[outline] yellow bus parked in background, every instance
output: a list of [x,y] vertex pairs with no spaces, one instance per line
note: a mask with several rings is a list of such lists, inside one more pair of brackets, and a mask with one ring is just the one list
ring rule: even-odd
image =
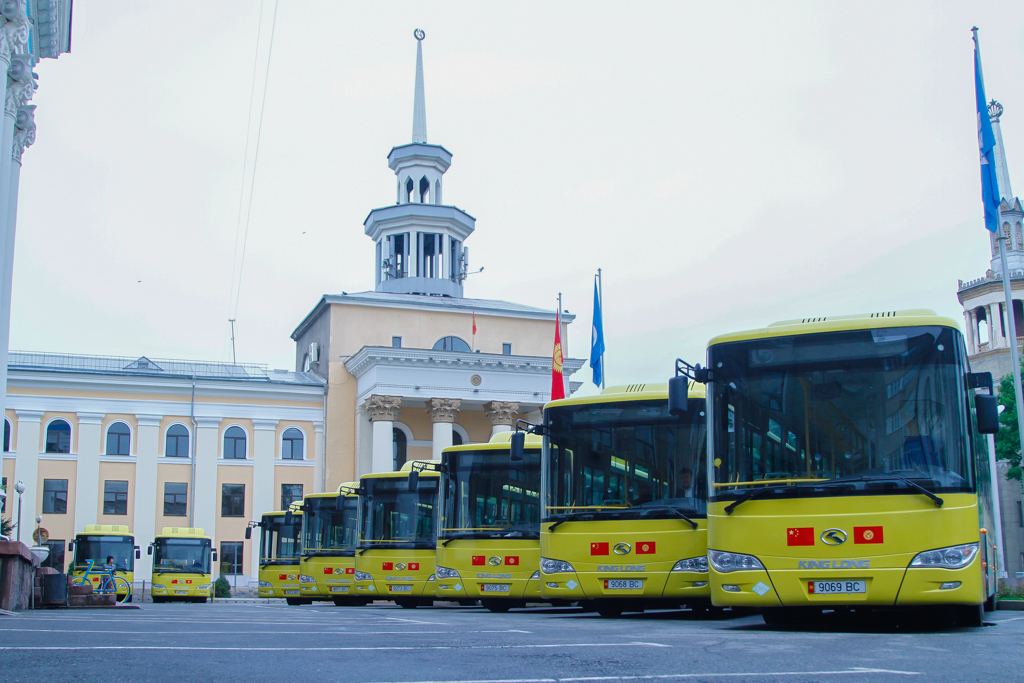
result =
[[[947,605],[964,625],[981,625],[984,604],[992,608],[996,582],[994,549],[988,535],[993,514],[987,435],[999,429],[991,374],[970,372],[964,340],[955,323],[930,311],[920,310],[786,321],[761,329],[718,336],[709,343],[706,370],[676,362],[691,379],[708,380],[710,577],[714,604],[761,608],[766,623],[782,623],[819,611]],[[679,376],[672,381],[681,387],[688,380]]]
[[[127,525],[86,525],[83,532],[76,534],[75,539],[69,543],[68,550],[74,550],[72,565],[68,573],[71,579],[85,574],[88,560],[94,560],[93,573],[90,577],[94,583],[98,583],[102,577],[96,573],[105,565],[108,557],[114,557],[115,575],[125,578],[129,586],[134,586],[134,561],[140,557],[140,551]],[[119,601],[124,592],[118,591]],[[128,590],[130,600],[131,589]]]
[[204,603],[212,594],[211,562],[217,562],[217,552],[212,547],[212,539],[205,535],[203,528],[164,527],[147,550],[153,557],[152,584],[152,599],[154,603],[176,601]]
[[341,484],[337,492],[310,494],[303,498],[302,550],[300,560],[300,581],[302,597],[312,600],[331,600],[338,606],[365,604],[367,601],[356,596],[354,588],[355,561],[354,556],[358,535],[358,491],[354,482]]
[[540,474],[541,437],[528,434],[521,459],[512,462],[510,455],[510,440],[512,431],[495,434],[488,443],[455,446],[444,449],[441,460],[441,510],[436,559],[437,597],[462,602],[480,600],[482,605],[493,612],[506,612],[512,607],[523,607],[527,601],[540,602],[539,570]]
[[260,562],[258,576],[258,596],[268,598],[284,598],[289,605],[311,604],[312,600],[301,597],[299,577],[300,569],[301,536],[303,513],[297,510],[267,512],[263,514],[260,522],[251,522],[246,531],[246,538],[250,540],[252,526],[260,527]]
[[543,425],[541,551],[541,593],[545,598],[580,602],[607,617],[654,608],[677,608],[684,605],[701,611],[710,607],[707,561],[706,481],[706,427],[703,385],[693,384],[686,413],[675,417],[669,413],[667,384],[608,387],[599,395],[553,401],[545,406]]
[[366,599],[392,600],[404,609],[431,605],[435,597],[436,512],[438,499],[440,473],[434,469],[440,461],[409,461],[397,472],[368,474],[360,478],[360,536],[356,557],[355,574],[357,594]]

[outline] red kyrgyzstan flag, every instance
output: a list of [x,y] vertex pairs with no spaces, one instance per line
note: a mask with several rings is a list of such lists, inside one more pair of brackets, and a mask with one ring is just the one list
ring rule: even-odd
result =
[[854,527],[854,544],[882,544],[884,538],[882,526],[869,526],[867,527]]
[[421,564],[417,563],[409,563],[407,568],[411,571],[414,571],[419,570]]
[[787,528],[787,546],[815,546],[814,527],[801,527],[799,528]]
[[485,565],[485,556],[479,555],[473,555],[472,558],[472,566],[478,566]]
[[505,565],[510,566],[519,566],[519,556],[505,556],[504,561]]
[[345,570],[345,574],[348,575],[356,573],[354,568],[346,568]]
[[590,551],[592,556],[599,555],[609,555],[609,543],[605,542],[592,542],[590,545]]
[[656,542],[638,542],[636,545],[636,554],[652,554],[656,553]]
[[382,570],[393,570],[393,562],[385,562],[383,563],[382,564]]
[[553,351],[552,380],[551,397],[551,401],[565,398],[564,381],[562,368],[563,364],[563,358],[561,341],[560,336],[560,310],[556,314],[556,326]]
[[472,328],[472,333],[474,336],[477,332],[477,327],[475,317],[475,311],[473,311]]

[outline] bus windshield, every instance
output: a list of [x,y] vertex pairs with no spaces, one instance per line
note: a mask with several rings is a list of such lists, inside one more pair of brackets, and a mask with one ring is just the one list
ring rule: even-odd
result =
[[509,450],[497,449],[447,452],[443,456],[448,468],[444,496],[442,523],[439,538],[491,538],[514,537],[539,538],[540,449],[524,450],[524,460],[511,463]]
[[299,541],[303,515],[292,513],[290,525],[286,523],[287,515],[264,515],[261,522],[261,534],[260,561],[262,565],[273,564],[297,564],[300,552]]
[[544,446],[546,469],[544,488],[545,507],[542,521],[603,518],[659,518],[703,516],[706,512],[705,478],[706,424],[704,399],[691,399],[683,417],[669,415],[667,399],[606,402],[552,407],[545,410],[545,425],[548,431]]
[[302,554],[307,557],[324,556],[350,556],[354,554],[357,538],[358,496],[337,495],[305,498],[302,528]]
[[714,374],[709,412],[712,426],[713,500],[748,499],[751,489],[765,489],[763,497],[802,497],[920,493],[921,486],[931,492],[973,491],[973,472],[968,441],[967,398],[959,333],[944,326],[927,326],[818,333],[721,344],[710,347],[708,359]]
[[159,537],[154,540],[154,573],[179,573],[210,574],[211,541],[209,538],[191,538]]
[[420,475],[416,491],[410,491],[408,478],[369,478],[361,481],[366,494],[360,497],[363,506],[361,547],[432,548],[436,545],[434,510],[438,495],[439,477]]
[[113,556],[117,571],[134,571],[134,536],[104,535],[78,535],[75,540],[75,568],[85,570],[88,560],[94,560],[94,569],[99,570],[106,562],[107,557]]

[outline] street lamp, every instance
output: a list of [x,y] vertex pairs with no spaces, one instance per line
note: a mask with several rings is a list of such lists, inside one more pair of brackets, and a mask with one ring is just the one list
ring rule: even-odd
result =
[[16,540],[20,541],[21,523],[22,495],[26,489],[25,484],[19,479],[15,484],[15,490],[18,494],[18,511],[17,534]]

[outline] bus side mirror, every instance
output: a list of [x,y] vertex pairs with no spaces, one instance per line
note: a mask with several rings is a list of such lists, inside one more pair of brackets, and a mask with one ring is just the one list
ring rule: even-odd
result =
[[152,554],[153,556],[153,547],[154,546],[150,545],[147,548],[147,554],[151,556]]
[[1000,428],[998,416],[998,404],[997,397],[992,394],[977,394],[974,398],[979,432],[983,434],[996,434]]
[[216,563],[217,561],[217,553],[216,549],[212,549],[214,550],[211,550],[212,557],[212,561]]
[[408,479],[408,489],[411,493],[417,491],[418,485],[418,480],[420,475],[419,471],[414,470],[410,472]]
[[290,509],[286,511],[284,518],[284,523],[286,526],[290,526],[294,524],[294,515]]
[[252,528],[247,526],[245,530],[245,537],[246,541],[251,539],[251,534]]
[[68,551],[72,551],[74,548],[74,541],[69,541],[68,546]]
[[526,434],[525,432],[517,431],[510,436],[510,460],[513,462],[519,462],[523,461],[524,457],[525,440]]
[[137,546],[136,545],[134,549],[135,553],[135,559],[141,559],[141,552],[139,547]]
[[686,414],[688,406],[688,394],[689,378],[683,375],[679,375],[668,379],[668,409],[670,414],[677,417],[680,417]]

